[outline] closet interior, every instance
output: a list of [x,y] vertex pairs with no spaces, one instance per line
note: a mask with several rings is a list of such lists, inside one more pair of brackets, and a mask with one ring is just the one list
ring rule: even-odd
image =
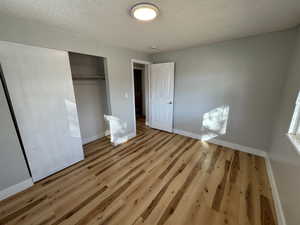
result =
[[73,52],[69,52],[69,55],[72,77],[75,97],[76,101],[77,109],[82,141],[83,145],[100,138],[104,136],[107,129],[107,126],[104,119],[104,115],[109,113],[107,93],[106,59],[102,57],[83,54]]

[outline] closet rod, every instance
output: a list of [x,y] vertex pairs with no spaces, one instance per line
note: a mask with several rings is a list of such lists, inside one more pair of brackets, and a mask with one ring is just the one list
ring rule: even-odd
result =
[[72,79],[75,80],[105,80],[105,77],[103,76],[73,76]]

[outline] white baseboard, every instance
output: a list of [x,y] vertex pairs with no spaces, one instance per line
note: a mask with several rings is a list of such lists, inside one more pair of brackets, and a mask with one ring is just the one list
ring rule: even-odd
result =
[[265,151],[258,149],[250,147],[237,144],[221,140],[217,139],[213,138],[215,139],[208,140],[207,142],[226,147],[243,152],[249,153],[255,155],[263,157],[266,157],[267,155],[267,153]]
[[146,126],[150,126],[148,121],[145,122]]
[[177,134],[182,135],[187,137],[191,137],[192,138],[201,140],[201,135],[190,132],[177,129],[174,129],[173,127],[173,132]]
[[103,132],[102,134],[98,134],[92,137],[84,138],[82,140],[82,144],[86,144],[101,138],[105,136],[105,135]]
[[[267,171],[272,191],[272,193],[276,210],[277,217],[279,225],[286,225],[286,222],[279,195],[279,194],[273,173],[273,172],[269,158],[267,152],[262,150],[250,147],[237,144],[221,140],[215,138],[213,139],[207,141],[207,142],[227,147],[236,150],[260,156],[265,158],[266,166]],[[193,138],[201,140],[201,135],[190,132],[185,131],[176,129],[173,130],[174,133]]]
[[279,195],[279,194],[276,183],[270,160],[268,156],[265,157],[266,167],[267,171],[271,187],[272,191],[273,198],[275,206],[278,222],[279,225],[287,225],[283,210]]
[[9,187],[1,191],[0,192],[0,201],[9,197],[30,187],[33,185],[33,182],[31,178],[29,179],[28,179],[19,183]]
[[[244,152],[249,153],[260,156],[265,157],[267,156],[266,152],[262,150],[250,147],[237,144],[213,138],[214,139],[207,140],[206,142],[214,144],[219,145],[230,148],[236,150]],[[173,130],[174,133],[189,137],[201,140],[201,135],[190,132],[185,131],[176,129]]]

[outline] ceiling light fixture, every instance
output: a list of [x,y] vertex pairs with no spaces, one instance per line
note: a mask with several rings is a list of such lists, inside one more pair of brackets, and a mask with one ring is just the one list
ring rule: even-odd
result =
[[136,19],[142,21],[149,21],[153,20],[158,16],[159,12],[159,8],[155,5],[151,3],[139,3],[135,5],[131,8],[131,15]]

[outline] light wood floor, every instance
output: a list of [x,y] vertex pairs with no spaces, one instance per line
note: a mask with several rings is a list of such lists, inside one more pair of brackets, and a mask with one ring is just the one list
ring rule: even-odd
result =
[[85,146],[86,156],[85,160],[37,183],[31,188],[10,198],[0,202],[0,224],[21,224],[83,225],[92,224],[113,225],[138,225],[142,224],[153,225],[229,225],[273,225],[277,224],[270,186],[267,177],[264,159],[259,157],[185,137],[147,128],[139,121],[138,136],[126,143],[116,147],[112,146],[106,137]]

